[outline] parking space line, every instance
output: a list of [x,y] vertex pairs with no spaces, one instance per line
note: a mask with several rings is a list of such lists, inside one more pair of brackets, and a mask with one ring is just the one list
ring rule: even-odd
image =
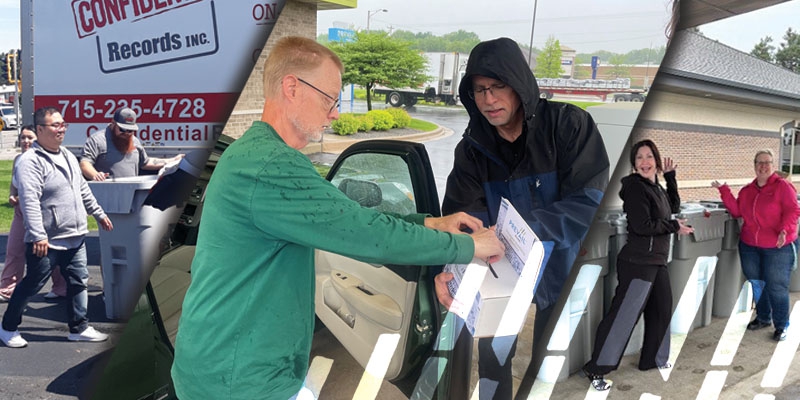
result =
[[746,331],[746,327],[751,319],[752,313],[751,309],[745,312],[737,312],[741,304],[746,301],[750,294],[750,282],[745,282],[740,292],[738,299],[734,305],[723,332],[716,348],[710,364],[713,366],[727,366],[731,364]]
[[390,362],[395,352],[400,338],[400,334],[381,334],[377,341],[358,386],[357,387],[353,399],[361,400],[376,399]]
[[717,400],[724,386],[728,373],[727,371],[708,371],[703,382],[696,398],[698,400]]
[[[670,349],[669,362],[674,366],[697,314],[709,285],[710,279],[702,282],[698,282],[698,277],[703,267],[705,276],[713,277],[713,274],[716,267],[717,256],[701,256],[697,258],[672,317],[670,325],[671,334],[670,336],[671,344]],[[670,374],[674,368],[659,369],[664,381],[668,381]]]
[[315,398],[319,398],[320,393],[324,384],[327,379],[333,363],[333,360],[322,356],[315,356],[310,365],[303,385],[312,392]]
[[[800,343],[800,334],[790,332],[786,340],[778,343],[768,366],[764,374],[761,384],[762,387],[772,387],[776,388],[781,387],[796,352]],[[800,326],[800,301],[795,303],[790,316],[790,325]]]

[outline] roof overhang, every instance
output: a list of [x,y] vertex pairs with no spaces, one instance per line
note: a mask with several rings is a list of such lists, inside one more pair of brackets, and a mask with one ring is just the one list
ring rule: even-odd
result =
[[329,10],[348,9],[357,7],[357,0],[296,0],[296,1],[309,4],[315,4],[318,11]]
[[800,101],[796,98],[787,97],[786,93],[775,93],[744,86],[732,86],[729,81],[716,81],[712,78],[661,67],[658,77],[651,90],[670,92],[700,98],[719,100],[762,107],[769,107],[796,112],[800,112]]
[[756,1],[750,0],[681,0],[681,16],[678,29],[684,29],[698,26],[726,18],[746,13],[770,6],[782,3],[789,0],[760,0]]

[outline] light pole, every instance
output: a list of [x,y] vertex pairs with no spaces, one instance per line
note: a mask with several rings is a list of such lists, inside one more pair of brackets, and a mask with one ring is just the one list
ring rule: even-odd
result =
[[536,12],[538,4],[538,0],[534,0],[534,5],[533,16],[531,30],[531,35],[529,47],[528,60],[529,68],[531,65],[532,57],[532,53],[534,37],[535,22],[536,16]]
[[388,12],[388,10],[386,9],[378,9],[376,10],[368,10],[367,27],[367,31],[370,31],[370,18],[374,15],[380,12]]

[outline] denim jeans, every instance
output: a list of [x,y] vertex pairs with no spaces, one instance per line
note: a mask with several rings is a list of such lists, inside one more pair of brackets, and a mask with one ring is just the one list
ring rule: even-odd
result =
[[87,290],[88,277],[87,258],[84,242],[77,248],[62,250],[48,249],[46,257],[39,257],[33,254],[33,243],[26,243],[26,274],[22,281],[18,284],[10,300],[2,321],[2,328],[7,331],[16,331],[22,320],[22,314],[30,298],[39,292],[50,276],[54,267],[59,266],[62,274],[67,283],[67,297],[71,302],[71,307],[68,307],[68,324],[70,333],[79,333],[88,327],[87,310],[88,299]]
[[793,245],[787,245],[780,248],[759,248],[739,242],[739,251],[741,263],[744,275],[751,283],[756,303],[757,320],[767,323],[772,321],[776,329],[786,329],[789,324],[789,285],[791,269],[796,257]]

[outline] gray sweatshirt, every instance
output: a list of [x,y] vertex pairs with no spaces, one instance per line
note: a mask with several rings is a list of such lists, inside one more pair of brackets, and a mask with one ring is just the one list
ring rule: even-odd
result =
[[29,243],[43,240],[56,241],[81,237],[88,233],[87,213],[95,217],[98,221],[107,217],[97,202],[81,172],[76,157],[64,147],[60,147],[60,154],[53,154],[46,151],[35,142],[32,149],[20,155],[14,174],[18,185],[20,204],[25,223],[25,242]]

